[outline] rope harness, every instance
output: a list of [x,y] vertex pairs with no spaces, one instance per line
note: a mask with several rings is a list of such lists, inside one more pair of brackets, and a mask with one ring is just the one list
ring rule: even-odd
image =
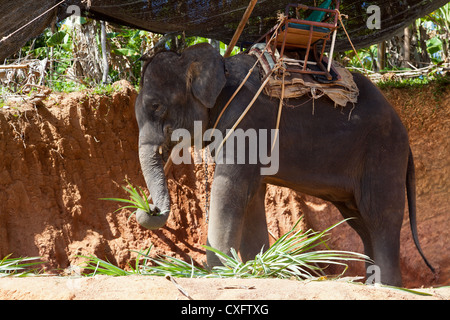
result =
[[[283,57],[277,61],[277,63],[273,69],[265,77],[262,84],[246,108],[241,115],[236,121],[226,136],[222,141],[218,149],[217,155],[223,146],[223,145],[251,108],[269,81],[271,75],[275,72],[279,70],[283,70]],[[239,86],[235,91],[223,108],[218,117],[212,129],[215,130],[221,118],[228,107],[239,92],[245,84],[256,67],[260,62],[260,58],[259,56],[254,65],[250,69]],[[268,48],[272,40],[275,39],[278,30],[284,23],[284,16],[276,26],[271,38],[267,43],[261,55],[268,50]],[[278,129],[279,119],[281,112],[279,109],[276,130]],[[283,98],[283,95],[280,99],[280,103],[279,108],[281,109]],[[211,132],[210,138],[211,140],[212,134]],[[283,79],[284,77],[284,71],[283,73]]]
[[[216,153],[219,154],[224,144],[251,108],[269,81],[271,76],[274,72],[283,68],[283,59],[279,59],[276,65],[272,70],[265,78],[262,84],[244,111],[234,124],[220,144]],[[247,74],[225,105],[214,124],[209,140],[212,138],[212,132],[216,129],[218,124],[224,113],[228,107],[245,84],[256,67],[260,62],[260,58],[258,58],[254,65],[249,70]],[[208,189],[209,185],[208,168],[209,164],[207,158],[206,148],[205,147],[204,156],[204,165],[205,187],[205,215],[206,223],[209,223],[209,211],[210,207],[209,200],[209,193]],[[278,19],[280,20],[271,38],[267,43],[263,51],[263,54],[268,48],[270,43],[275,37],[279,28],[284,24],[284,19]],[[283,103],[284,85],[283,83],[282,95],[280,99],[278,114],[277,116],[276,129],[278,129],[281,117],[281,112]],[[272,152],[277,140],[278,130],[276,131],[271,150]],[[284,83],[284,71],[283,73],[283,81]]]
[[[280,57],[277,61],[275,66],[265,77],[262,84],[251,101],[241,115],[237,120],[219,146],[217,153],[222,149],[223,145],[251,108],[261,93],[264,88],[270,80],[270,76],[280,70],[282,71],[282,80],[281,93],[275,129],[276,129],[276,135],[271,150],[272,151],[274,147],[278,132],[284,96],[285,86],[285,69],[283,66],[284,57]],[[261,61],[262,56],[268,49],[270,43],[274,40],[278,33],[279,28],[284,24],[287,17],[282,14],[278,15],[278,23],[273,30],[274,30],[270,39],[267,43],[254,65],[250,69],[245,77],[223,108],[218,117],[212,129],[215,130],[219,122],[224,113],[233,100],[245,84],[256,67]],[[348,16],[340,13],[338,9],[337,13],[340,23],[356,56],[365,72],[367,73],[367,71],[364,67],[350,38],[343,23],[342,17],[348,18]],[[313,115],[314,113],[314,100],[323,96],[323,93],[316,93],[313,89],[311,93],[313,100]],[[211,140],[212,134],[211,132],[210,138]]]
[[[281,90],[281,95],[279,99],[279,103],[275,129],[276,128],[274,140],[272,144],[271,151],[272,152],[275,146],[277,140],[285,92],[285,68],[283,65],[283,56],[277,60],[275,65],[269,73],[265,75],[265,76],[260,87],[248,105],[221,142],[217,150],[216,154],[219,154],[224,144],[231,135],[242,120],[249,111],[269,81],[271,76],[278,71],[281,71],[282,75]],[[274,27],[272,35],[269,41],[266,42],[266,45],[254,65],[249,70],[247,74],[225,105],[214,124],[212,130],[216,129],[219,122],[226,110],[245,84],[256,67],[260,63],[264,53],[268,50],[270,44],[275,38],[279,29],[285,22],[286,17],[284,15],[280,14],[278,18],[278,24]],[[205,163],[204,167],[205,173],[205,207],[206,221],[208,224],[209,218],[209,196],[208,187],[209,183],[208,170],[208,161],[206,158],[207,153],[205,147],[204,159]],[[343,23],[342,17],[348,18],[348,16],[342,14],[338,11],[338,18],[351,46],[361,65],[365,72],[367,73],[367,71],[362,63]],[[324,96],[323,92],[318,93],[312,89],[311,92],[311,99],[306,102],[313,100],[313,115],[314,113],[314,100]],[[210,139],[211,141],[212,134],[211,132]]]
[[342,17],[343,17],[346,19],[348,19],[348,15],[342,14],[341,14],[339,10],[337,10],[338,16],[338,18],[344,31],[351,46],[360,64],[364,71],[364,74],[367,75],[368,73],[367,69],[364,66],[355,48],[347,31],[343,22]]

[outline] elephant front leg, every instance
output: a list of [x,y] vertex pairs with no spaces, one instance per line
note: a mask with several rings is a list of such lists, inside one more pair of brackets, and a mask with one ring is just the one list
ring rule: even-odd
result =
[[[226,176],[217,174],[217,167],[211,191],[211,198],[209,220],[207,245],[224,253],[230,256],[231,248],[238,250],[240,245],[243,226],[244,216],[245,210],[241,195],[237,191],[238,187],[234,185],[234,181]],[[219,258],[213,251],[206,250],[208,268],[223,265]]]
[[247,208],[244,220],[244,226],[241,239],[240,250],[241,257],[244,262],[255,259],[255,257],[263,248],[263,252],[269,248],[269,242],[267,222],[265,212],[265,204],[266,184],[262,184],[253,198],[250,202]]
[[[259,193],[259,185],[254,179],[247,178],[236,170],[230,170],[230,167],[222,167],[217,166],[211,193],[210,216],[209,220],[207,245],[228,255],[231,253],[231,248],[243,251],[246,259],[250,251],[254,251],[251,245],[242,245],[250,242],[257,229],[263,228],[267,234],[267,229],[264,216],[264,221],[258,219],[254,220],[248,210],[252,205],[255,194]],[[207,250],[207,263],[209,267],[223,264],[214,252]],[[264,193],[265,187],[260,192]],[[261,208],[261,203],[256,206]]]

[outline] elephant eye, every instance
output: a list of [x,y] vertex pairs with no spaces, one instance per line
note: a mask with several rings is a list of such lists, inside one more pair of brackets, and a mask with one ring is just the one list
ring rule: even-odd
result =
[[154,111],[155,112],[160,112],[162,108],[162,105],[158,103],[152,103],[152,108]]
[[157,103],[156,102],[151,104],[152,108],[154,114],[160,117],[164,117],[166,115],[167,109],[163,104]]

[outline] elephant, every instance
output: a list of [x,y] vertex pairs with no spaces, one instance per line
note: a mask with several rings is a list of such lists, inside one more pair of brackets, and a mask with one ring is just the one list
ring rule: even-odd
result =
[[[289,100],[290,107],[283,107],[278,130],[278,170],[272,174],[262,174],[260,169],[266,165],[259,160],[255,163],[216,163],[212,186],[207,241],[208,245],[228,254],[231,248],[238,250],[243,260],[254,259],[256,254],[269,245],[264,199],[267,184],[278,185],[325,200],[334,204],[343,216],[362,239],[365,254],[373,260],[366,265],[376,264],[381,272],[381,283],[400,286],[402,282],[400,268],[400,232],[407,198],[412,235],[417,248],[429,268],[433,270],[420,248],[416,225],[415,181],[414,164],[407,131],[394,109],[374,84],[362,74],[351,73],[359,89],[358,101],[352,108],[335,108],[333,102],[325,97],[312,101],[306,96]],[[169,51],[159,52],[146,61],[142,69],[141,87],[135,105],[135,112],[139,130],[139,157],[143,175],[153,201],[151,214],[138,210],[136,214],[137,222],[149,229],[157,229],[164,225],[170,213],[170,198],[163,166],[177,143],[171,136],[180,127],[194,135],[195,123],[201,123],[202,133],[213,126],[222,110],[257,60],[249,54],[239,54],[224,59],[210,44],[198,44],[187,48],[181,53]],[[221,117],[216,129],[224,135],[242,113],[263,83],[256,67]],[[273,129],[276,123],[279,101],[261,93],[237,127],[243,129]],[[206,251],[208,267],[222,264],[220,259],[212,252]],[[226,155],[233,150],[224,146],[221,152]],[[195,136],[187,143],[194,144]]]

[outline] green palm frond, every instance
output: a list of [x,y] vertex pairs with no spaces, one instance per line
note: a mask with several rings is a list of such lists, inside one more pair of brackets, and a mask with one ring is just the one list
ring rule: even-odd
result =
[[128,186],[122,186],[123,189],[130,195],[130,199],[118,198],[102,198],[99,200],[107,200],[120,202],[128,204],[119,208],[114,212],[124,209],[135,209],[130,215],[128,219],[130,219],[133,214],[139,209],[149,213],[151,212],[150,208],[149,199],[145,193],[140,187],[136,188],[128,181],[126,180]]
[[9,257],[13,254],[9,254],[0,261],[0,277],[11,276],[20,277],[27,276],[31,275],[35,273],[36,269],[30,268],[43,263],[42,261],[37,261],[31,262],[31,261],[40,259],[40,257],[35,257],[13,258]]

